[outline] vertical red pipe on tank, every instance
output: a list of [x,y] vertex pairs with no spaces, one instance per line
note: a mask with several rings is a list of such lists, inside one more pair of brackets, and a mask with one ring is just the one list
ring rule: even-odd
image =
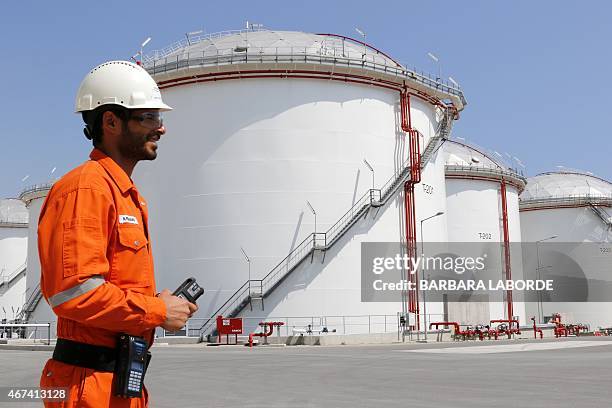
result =
[[[510,247],[508,221],[507,200],[506,183],[503,177],[500,184],[501,194],[502,217],[503,231],[503,235],[504,243],[503,241],[505,268],[505,280],[512,280],[511,267]],[[506,295],[508,319],[513,319],[513,301],[512,290],[507,290]]]
[[[420,182],[421,178],[420,169],[420,145],[418,132],[412,128],[410,108],[410,96],[406,88],[400,93],[401,115],[401,124],[402,130],[408,134],[408,138],[410,167],[410,179],[406,181],[404,186],[406,238],[407,256],[415,260],[417,255],[416,240],[416,212],[414,190],[414,185]],[[412,289],[408,288],[408,311],[416,314],[416,318],[417,330],[420,330],[420,323],[418,295],[418,273],[409,266],[408,269],[408,282],[410,282]]]

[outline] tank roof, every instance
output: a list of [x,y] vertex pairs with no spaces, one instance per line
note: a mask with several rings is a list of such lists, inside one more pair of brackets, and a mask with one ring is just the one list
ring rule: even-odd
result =
[[308,53],[315,53],[348,57],[357,57],[362,58],[365,53],[366,60],[392,66],[402,66],[384,53],[370,46],[349,38],[330,34],[319,34],[291,31],[280,31],[263,29],[259,30],[248,30],[227,31],[213,34],[192,36],[163,49],[154,51],[145,58],[146,63],[163,58],[182,57],[188,54],[223,55],[244,52],[255,52],[262,55],[276,55],[280,53],[298,53],[300,49]]
[[528,178],[528,184],[521,196],[522,201],[549,199],[572,198],[612,198],[612,184],[608,181],[593,175],[586,172],[573,171],[561,171],[541,173],[533,177]]
[[408,87],[420,94],[441,101],[452,103],[457,111],[461,111],[466,103],[463,92],[458,85],[430,75],[410,70],[382,51],[366,43],[349,37],[333,34],[320,34],[262,29],[249,29],[208,34],[187,34],[185,38],[162,49],[152,51],[141,57],[144,67],[155,79],[162,89],[174,84],[193,81],[198,82],[213,75],[227,75],[235,72],[240,73],[240,78],[271,70],[287,74],[319,73],[338,76],[351,75],[367,83],[378,83],[397,88]]
[[445,172],[446,178],[463,178],[485,180],[504,180],[517,188],[519,192],[523,191],[526,183],[526,179],[518,169],[512,167],[502,159],[501,153],[493,153],[488,150],[478,146],[457,140],[447,140],[443,146],[443,151],[445,162]]
[[0,199],[0,224],[28,224],[28,211],[25,205],[21,200],[17,199],[10,198],[8,199]]
[[496,168],[505,170],[509,170],[512,168],[498,158],[492,153],[480,147],[453,139],[446,141],[443,147],[444,156],[446,165],[469,166],[476,166]]

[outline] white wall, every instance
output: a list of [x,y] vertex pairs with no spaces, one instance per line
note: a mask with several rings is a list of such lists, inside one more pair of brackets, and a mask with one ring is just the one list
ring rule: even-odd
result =
[[[330,81],[287,79],[249,79],[170,88],[163,91],[164,100],[175,108],[166,119],[168,132],[159,143],[158,160],[138,166],[134,176],[137,185],[149,203],[151,237],[155,257],[158,288],[174,287],[187,276],[194,276],[207,291],[200,301],[199,317],[207,317],[247,280],[247,266],[239,249],[243,246],[252,260],[252,279],[262,277],[308,235],[314,231],[314,218],[306,204],[307,199],[317,211],[317,231],[324,231],[337,221],[372,185],[371,173],[362,162],[365,157],[374,167],[376,188],[380,188],[407,157],[405,134],[400,131],[399,93],[384,89]],[[436,115],[432,106],[414,99],[412,103],[413,125],[429,140],[437,126]],[[423,179],[436,185],[436,198],[424,197],[417,185],[417,203],[438,201],[432,208],[433,213],[444,203],[443,165],[438,164],[434,171],[428,168]],[[320,296],[312,294],[299,306],[279,306],[278,312],[286,310],[310,316],[320,305]],[[379,236],[384,241],[398,241],[405,234],[398,215],[393,219]],[[347,304],[343,301],[325,300],[327,314],[342,313],[363,308],[358,304]],[[445,232],[433,236],[446,237],[444,224],[441,220],[437,226]],[[354,257],[343,251],[334,258]]]

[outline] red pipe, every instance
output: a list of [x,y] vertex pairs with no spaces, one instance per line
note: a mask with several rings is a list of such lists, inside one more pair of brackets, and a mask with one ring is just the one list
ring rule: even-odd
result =
[[520,330],[519,321],[515,319],[495,319],[497,320],[492,320],[490,321],[490,325],[493,325],[493,323],[509,323],[510,325],[510,327],[508,328],[512,329],[512,324],[515,323],[516,323],[516,329],[519,330]]
[[[410,105],[410,95],[406,87],[400,94],[401,129],[408,134],[409,155],[410,163],[410,179],[405,182],[404,189],[406,238],[407,256],[412,259],[416,259],[417,255],[416,240],[416,212],[414,186],[421,181],[421,173],[420,144],[418,131],[412,128]],[[408,273],[409,275],[408,280],[413,285],[413,289],[409,289],[408,294],[408,311],[416,314],[417,330],[420,330],[420,311],[418,291],[419,280],[417,270],[412,270],[409,265]]]
[[[505,179],[502,178],[500,185],[501,185],[501,197],[503,228],[504,248],[505,270],[505,277],[506,281],[510,281],[512,279],[511,268],[510,243],[509,235],[507,203],[506,184]],[[508,289],[506,292],[507,310],[507,318],[511,320],[514,316],[513,311],[513,295],[512,290]],[[517,329],[518,327],[518,321],[517,323]]]
[[[519,321],[515,319],[498,319],[496,320],[491,320],[490,322],[490,326],[492,326],[494,322],[495,323],[509,323],[509,327],[507,331],[505,331],[505,332],[508,336],[509,340],[510,339],[512,334],[521,334]],[[511,324],[516,323],[516,329],[513,328]],[[504,332],[498,330],[499,335],[504,333]]]
[[454,335],[458,335],[462,334],[459,324],[456,322],[433,322],[435,323],[430,323],[429,328],[430,329],[435,326],[436,330],[439,326],[453,326],[455,330]]
[[[406,182],[404,186],[405,210],[406,237],[407,253],[407,257],[414,259],[416,256],[416,235],[415,226],[414,183]],[[408,269],[408,280],[413,285],[413,289],[409,289],[408,294],[408,311],[416,314],[417,330],[420,330],[420,321],[418,297],[418,274],[416,270],[412,270],[412,263]]]
[[259,337],[263,337],[265,338],[271,336],[273,332],[275,326],[281,328],[279,327],[285,324],[282,322],[261,322],[260,321],[259,326],[263,327],[266,331],[262,333],[250,333],[249,336],[249,347],[253,347],[253,338],[254,336]]
[[543,333],[542,329],[537,328],[535,320],[535,317],[532,317],[531,319],[533,322],[534,338],[537,339],[537,335],[539,332],[540,336],[540,339],[544,338],[543,337]]

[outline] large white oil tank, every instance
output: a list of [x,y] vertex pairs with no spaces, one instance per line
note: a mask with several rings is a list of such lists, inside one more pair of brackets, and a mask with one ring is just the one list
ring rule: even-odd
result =
[[23,202],[17,199],[0,199],[0,319],[14,320],[24,303],[26,282],[25,278],[28,241],[28,213]]
[[39,184],[27,188],[21,193],[19,198],[24,202],[28,210],[29,216],[28,234],[27,269],[27,275],[26,279],[27,285],[25,300],[22,306],[22,312],[21,317],[30,322],[51,322],[57,320],[48,304],[42,298],[42,294],[40,288],[41,267],[38,252],[38,222],[42,206],[47,195],[51,187],[51,184]]
[[[360,209],[381,198],[379,190],[386,191],[404,170],[409,156],[406,133],[402,131],[400,92],[409,92],[411,126],[420,132],[420,146],[429,164],[424,169],[422,182],[431,185],[435,194],[424,194],[419,184],[416,189],[417,218],[445,209],[443,161],[431,149],[451,126],[445,112],[461,110],[465,102],[460,90],[405,69],[382,51],[342,36],[263,30],[249,30],[193,37],[146,57],[144,63],[160,86],[165,101],[175,109],[166,115],[167,134],[160,141],[157,161],[138,165],[133,177],[149,204],[151,236],[156,264],[157,286],[174,288],[185,276],[194,276],[207,290],[200,303],[199,318],[232,311],[253,293],[251,305],[242,311],[257,320],[261,317],[313,316],[394,315],[402,310],[401,303],[362,303],[360,297],[360,243],[370,241],[400,242],[405,239],[403,181],[384,204],[363,214]],[[442,218],[428,228],[428,240],[446,240],[446,227]],[[315,244],[321,250],[299,263]],[[345,228],[355,214],[363,216],[350,228]],[[362,322],[348,331],[369,330]],[[263,309],[257,295],[266,292]]]
[[[553,172],[543,173],[528,179],[527,187],[521,196],[520,208],[523,241],[532,243],[537,247],[536,256],[526,272],[541,277],[548,275],[555,276],[555,268],[562,268],[559,264],[563,259],[576,264],[581,276],[575,276],[584,280],[585,284],[576,281],[574,292],[592,296],[585,301],[555,302],[548,302],[541,297],[535,304],[531,304],[529,313],[542,321],[546,321],[554,313],[565,315],[568,323],[589,323],[593,329],[599,326],[612,328],[612,302],[602,302],[601,290],[608,291],[603,296],[611,299],[612,263],[612,183],[588,172],[566,169]],[[575,300],[570,295],[569,300]]]
[[[487,276],[497,279],[506,279],[506,262],[504,241],[508,240],[509,262],[512,280],[523,279],[521,246],[521,225],[519,213],[519,195],[525,187],[526,181],[521,172],[501,159],[501,155],[454,138],[445,142],[443,147],[446,166],[446,180],[448,236],[450,243],[470,243],[469,248],[479,254],[487,254]],[[521,324],[527,323],[525,313],[524,302],[514,301],[510,317],[506,301],[501,292],[495,297],[496,293],[489,292],[489,302],[475,302],[453,303],[449,306],[448,319],[466,324],[486,323],[494,319],[507,319],[518,316]]]

